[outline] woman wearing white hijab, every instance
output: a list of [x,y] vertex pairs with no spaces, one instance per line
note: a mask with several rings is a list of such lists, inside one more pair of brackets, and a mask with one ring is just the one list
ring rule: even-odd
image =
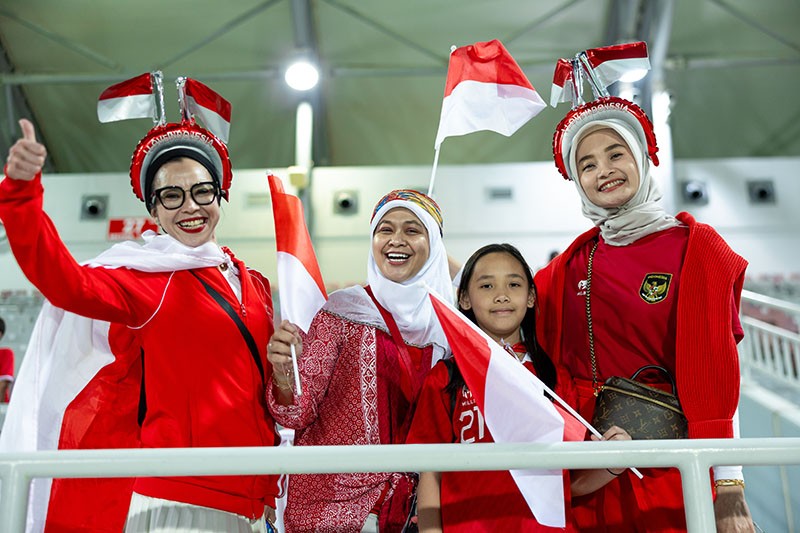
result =
[[[356,445],[404,443],[422,382],[433,364],[442,357],[447,345],[428,298],[429,288],[452,301],[452,290],[446,253],[442,239],[442,221],[438,205],[426,195],[409,189],[389,192],[376,206],[371,222],[372,243],[368,261],[368,286],[355,286],[332,293],[328,301],[312,322],[307,335],[302,335],[294,325],[284,322],[269,342],[268,356],[275,369],[268,395],[269,406],[277,422],[295,430],[295,445]],[[290,476],[284,521],[288,531],[399,531],[406,519],[415,482],[405,473],[369,473],[365,474],[300,474]],[[303,394],[294,395],[290,343],[295,345]]]
[[[744,336],[737,314],[746,264],[711,227],[697,222],[687,212],[671,217],[657,202],[662,197],[650,172],[658,151],[650,121],[638,106],[617,97],[604,97],[571,111],[558,127],[554,143],[555,163],[565,178],[574,181],[583,206],[583,212],[596,226],[582,235],[536,275],[542,319],[538,321],[539,338],[555,361],[564,365],[576,381],[579,413],[591,421],[598,388],[610,376],[630,377],[645,364],[665,367],[675,378],[678,396],[688,421],[688,438],[732,438],[737,430],[734,418],[739,396],[739,369],[736,343]],[[642,480],[623,469],[607,471],[612,481],[596,492],[572,499],[574,515],[581,531],[685,531],[686,523],[678,469],[647,469]],[[753,527],[745,500],[740,467],[714,467],[718,531],[751,531]]]

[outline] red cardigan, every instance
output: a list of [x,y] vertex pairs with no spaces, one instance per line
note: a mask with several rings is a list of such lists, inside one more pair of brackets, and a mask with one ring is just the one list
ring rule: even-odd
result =
[[[689,227],[689,236],[681,273],[681,285],[678,300],[676,350],[676,381],[679,396],[688,421],[690,438],[728,438],[733,436],[732,417],[738,405],[740,376],[737,347],[732,333],[730,298],[732,293],[738,309],[747,262],[732,250],[711,226],[697,222],[689,213],[680,213],[676,218]],[[561,361],[561,344],[564,327],[563,309],[564,283],[567,262],[577,250],[599,234],[599,228],[592,228],[578,237],[567,249],[536,274],[535,278],[541,315],[536,327],[540,342],[557,363]]]

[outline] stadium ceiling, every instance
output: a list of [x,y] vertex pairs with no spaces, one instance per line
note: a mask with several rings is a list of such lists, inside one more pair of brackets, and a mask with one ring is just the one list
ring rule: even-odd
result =
[[[795,0],[750,1],[746,0],[510,0],[370,1],[344,0],[140,0],[132,3],[113,0],[3,0],[0,9],[0,83],[4,90],[0,110],[0,147],[5,152],[18,134],[17,118],[32,117],[51,155],[50,172],[126,172],[134,146],[152,124],[145,119],[100,125],[95,115],[97,96],[109,85],[157,68],[165,75],[168,120],[179,119],[173,81],[182,74],[202,81],[230,100],[233,108],[230,147],[234,168],[280,168],[295,163],[295,116],[298,103],[304,99],[313,105],[315,125],[313,151],[314,164],[330,166],[431,164],[450,48],[493,39],[502,41],[546,101],[556,60],[588,48],[635,40],[647,40],[655,69],[644,90],[666,90],[672,98],[671,123],[675,158],[800,156],[800,106],[795,95],[800,84],[800,4]],[[548,108],[509,139],[490,132],[448,139],[442,147],[440,165],[549,160],[553,128],[569,108],[564,103],[557,109]],[[319,61],[322,81],[313,92],[297,93],[286,86],[282,75],[289,62],[302,54]]]

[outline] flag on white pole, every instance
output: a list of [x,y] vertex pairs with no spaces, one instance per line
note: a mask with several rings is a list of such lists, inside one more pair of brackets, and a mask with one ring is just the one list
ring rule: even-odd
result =
[[[526,370],[521,372],[520,364],[496,342],[460,313],[431,292],[432,304],[451,347],[458,367],[479,408],[494,439],[497,443],[528,442],[554,443],[563,441],[565,421],[548,398],[544,397],[544,387],[540,380]],[[554,527],[565,527],[566,519],[562,470],[510,470],[511,475],[539,524]]]
[[186,104],[188,111],[196,117],[200,118],[206,128],[225,143],[228,142],[231,118],[231,105],[227,100],[204,84],[190,78],[186,78],[185,86]]
[[519,66],[499,40],[487,41],[455,49],[450,57],[444,98],[435,145],[437,150],[446,137],[463,135],[488,129],[509,137],[529,120],[547,106],[522,71]]
[[270,173],[268,177],[274,217],[277,252],[277,268],[280,287],[280,303],[282,319],[288,320],[307,332],[314,317],[328,299],[320,270],[305,222],[302,203],[295,195],[285,194],[281,180]]
[[107,88],[100,95],[97,106],[97,113],[99,121],[103,123],[139,118],[155,118],[156,110],[156,103],[153,91],[153,86],[150,73],[145,73]]
[[565,102],[574,102],[578,99],[575,93],[575,86],[573,82],[573,67],[571,62],[565,59],[559,59],[556,65],[551,91],[550,104],[553,107],[557,107],[558,103]]
[[599,81],[606,87],[619,80],[625,73],[636,70],[649,70],[650,66],[646,43],[641,41],[586,50],[586,55]]

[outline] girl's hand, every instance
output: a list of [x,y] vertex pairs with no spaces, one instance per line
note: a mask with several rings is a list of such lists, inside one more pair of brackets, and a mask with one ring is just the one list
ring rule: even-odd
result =
[[[632,438],[628,432],[622,428],[616,426],[612,426],[602,435],[602,440],[632,440]],[[592,440],[600,440],[596,436],[592,435]]]
[[[626,430],[617,426],[612,426],[602,435],[602,440],[606,441],[615,440],[632,440],[632,438]],[[617,471],[611,469],[607,469],[608,472],[615,476],[621,475],[627,469],[623,469],[617,472]],[[600,440],[594,434],[590,437],[595,441]]]
[[21,119],[19,123],[23,133],[23,137],[17,140],[15,144],[10,148],[5,171],[7,176],[13,179],[25,181],[30,181],[34,179],[36,175],[40,173],[44,165],[47,154],[45,147],[37,141],[34,126],[28,119]]
[[299,328],[288,321],[284,320],[275,331],[267,346],[267,357],[273,368],[273,380],[279,388],[290,387],[293,383],[293,366],[291,354],[291,346],[294,345],[296,355],[299,359],[302,353],[302,341]]

